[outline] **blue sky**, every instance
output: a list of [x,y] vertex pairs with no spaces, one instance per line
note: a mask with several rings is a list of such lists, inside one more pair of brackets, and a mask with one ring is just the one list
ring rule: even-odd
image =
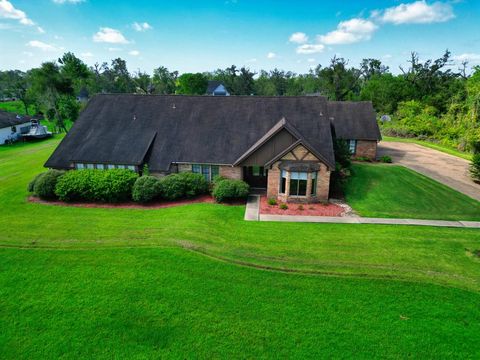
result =
[[362,58],[373,57],[378,58],[391,67],[393,72],[398,72],[398,66],[405,62],[412,50],[419,52],[421,59],[440,56],[446,48],[451,50],[457,62],[467,58],[472,65],[480,63],[480,0],[429,1],[387,0],[354,1],[214,0],[129,1],[121,0],[0,0],[0,69],[28,69],[48,60],[57,59],[64,51],[72,51],[90,65],[117,57],[125,58],[131,71],[142,70],[151,72],[154,67],[163,66],[181,71],[203,71],[226,67],[232,64],[245,65],[254,70],[280,68],[297,72],[306,72],[317,63],[326,64],[334,54],[350,59],[351,65],[357,65]]

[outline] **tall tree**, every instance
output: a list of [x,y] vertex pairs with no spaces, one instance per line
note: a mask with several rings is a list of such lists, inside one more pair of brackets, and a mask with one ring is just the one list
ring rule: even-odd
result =
[[185,73],[180,76],[177,81],[177,88],[176,92],[179,94],[190,95],[201,95],[205,94],[208,82],[207,78],[204,74],[200,73]]
[[320,91],[325,95],[332,100],[341,101],[350,99],[356,96],[360,90],[359,80],[361,75],[361,71],[353,67],[348,68],[348,61],[343,58],[338,58],[335,56],[331,59],[330,66],[323,68],[319,65],[315,70],[316,74],[318,78]]
[[136,86],[136,92],[143,94],[149,94],[153,93],[154,89],[152,82],[152,80],[149,74],[145,72],[141,72],[139,69],[133,76],[133,80]]
[[178,71],[171,72],[165,67],[162,66],[155,69],[153,73],[152,83],[154,88],[154,92],[158,94],[174,94],[176,89],[176,83],[178,76]]

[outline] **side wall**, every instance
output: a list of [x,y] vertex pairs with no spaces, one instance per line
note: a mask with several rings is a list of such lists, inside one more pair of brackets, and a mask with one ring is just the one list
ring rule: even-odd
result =
[[377,151],[377,141],[367,140],[359,140],[357,141],[355,157],[366,157],[370,159],[375,160],[376,159]]

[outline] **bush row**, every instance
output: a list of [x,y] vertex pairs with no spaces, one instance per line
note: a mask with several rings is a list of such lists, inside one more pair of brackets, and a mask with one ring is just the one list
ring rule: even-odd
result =
[[[68,202],[79,201],[106,202],[111,203],[132,200],[137,202],[146,203],[159,199],[172,200],[192,197],[208,193],[209,189],[209,184],[202,175],[188,172],[168,175],[162,178],[158,178],[148,175],[140,177],[131,170],[118,169],[102,170],[86,169],[87,170],[63,172],[56,170],[50,170],[36,176],[28,186],[28,191],[43,199],[58,199]],[[212,193],[216,200],[220,202],[240,198],[245,198],[249,192],[249,186],[241,180],[230,180],[218,177],[214,181]]]

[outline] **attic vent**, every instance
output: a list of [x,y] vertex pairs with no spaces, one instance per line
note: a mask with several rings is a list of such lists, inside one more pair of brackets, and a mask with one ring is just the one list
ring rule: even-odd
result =
[[331,121],[334,121],[335,118],[333,116],[329,118]]
[[323,116],[323,112],[321,112],[320,111],[319,116]]
[[135,113],[133,116],[133,119],[134,121],[137,120],[137,117]]
[[174,104],[172,104],[172,109],[176,109],[176,105]]

